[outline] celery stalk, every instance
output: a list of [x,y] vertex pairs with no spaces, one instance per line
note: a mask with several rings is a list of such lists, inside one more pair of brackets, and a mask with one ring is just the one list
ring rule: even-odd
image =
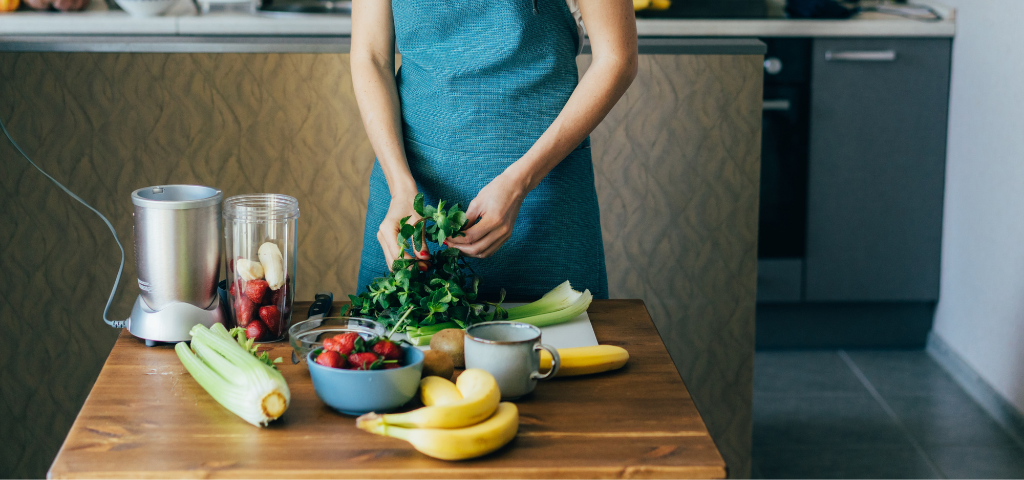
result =
[[174,349],[182,363],[196,381],[220,404],[246,421],[257,426],[263,426],[282,415],[290,403],[290,391],[281,373],[255,357],[238,343],[220,323],[208,329],[200,325],[194,326],[190,332],[192,336],[191,348],[184,341],[177,344]]
[[566,307],[559,310],[551,311],[529,316],[515,318],[515,321],[526,323],[539,327],[544,327],[563,323],[573,319],[585,312],[589,306],[592,300],[592,294],[586,290],[577,297],[575,301]]
[[570,281],[566,281],[545,294],[542,298],[532,303],[508,309],[508,316],[507,320],[512,321],[554,312],[561,310],[568,307],[578,301],[583,294],[571,288]]
[[416,329],[415,332],[416,336],[432,335],[441,331],[442,330],[452,328],[460,328],[458,324],[454,322],[445,322],[445,323],[423,326]]
[[409,337],[410,342],[415,346],[428,346],[433,335],[422,335],[424,336]]

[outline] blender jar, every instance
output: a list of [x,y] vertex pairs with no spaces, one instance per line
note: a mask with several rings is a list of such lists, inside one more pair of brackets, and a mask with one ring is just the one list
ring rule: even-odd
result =
[[225,256],[227,260],[227,274],[232,318],[235,325],[246,329],[247,337],[262,342],[276,341],[285,337],[291,317],[294,291],[297,238],[298,201],[294,197],[278,194],[250,194],[230,197],[224,203]]

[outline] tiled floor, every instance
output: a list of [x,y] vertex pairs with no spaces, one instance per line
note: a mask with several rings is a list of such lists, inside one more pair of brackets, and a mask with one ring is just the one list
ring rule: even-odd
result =
[[959,387],[951,377],[923,351],[830,351],[758,351],[755,358],[753,452],[753,475],[757,478],[1024,478],[1024,445],[1009,435]]

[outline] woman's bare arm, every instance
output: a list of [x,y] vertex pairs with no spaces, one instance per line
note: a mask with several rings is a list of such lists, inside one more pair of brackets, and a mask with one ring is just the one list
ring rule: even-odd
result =
[[395,38],[393,16],[390,0],[355,0],[352,7],[351,64],[353,86],[365,129],[387,181],[392,199],[388,212],[377,233],[378,238],[389,266],[402,254],[396,240],[399,228],[399,220],[406,216],[417,217],[411,206],[418,189],[411,174],[404,148],[401,109],[395,78]]
[[581,13],[591,42],[593,61],[563,109],[550,126],[525,155],[510,166],[482,190],[468,207],[467,214],[471,219],[481,218],[479,222],[466,231],[466,236],[447,240],[450,244],[472,257],[489,257],[510,237],[523,198],[594,130],[629,87],[636,75],[638,58],[636,25],[633,8],[629,0],[580,0]]

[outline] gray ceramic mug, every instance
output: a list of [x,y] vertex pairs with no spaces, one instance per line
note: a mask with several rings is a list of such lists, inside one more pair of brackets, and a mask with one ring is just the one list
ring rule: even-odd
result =
[[[517,398],[532,392],[538,381],[555,376],[560,366],[560,360],[557,350],[552,347],[540,343],[541,333],[539,328],[525,323],[504,321],[478,323],[467,328],[464,346],[466,368],[479,368],[487,371],[494,376],[499,386],[502,398],[509,399]],[[547,350],[552,355],[552,368],[544,374],[539,373],[541,349]]]

